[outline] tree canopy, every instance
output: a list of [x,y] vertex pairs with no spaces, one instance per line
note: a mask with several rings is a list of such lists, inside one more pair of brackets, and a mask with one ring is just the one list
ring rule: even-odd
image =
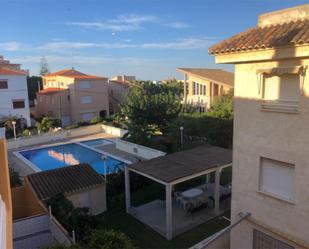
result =
[[169,123],[175,118],[176,118],[181,110],[181,97],[182,87],[176,82],[165,84],[154,84],[148,81],[144,81],[140,82],[135,82],[133,86],[130,89],[121,107],[121,112],[128,120],[127,125],[130,138],[133,141],[143,141],[157,132],[164,134],[166,134]]
[[228,93],[224,94],[216,99],[210,109],[207,115],[212,117],[224,119],[232,119],[233,117],[233,91],[229,91]]

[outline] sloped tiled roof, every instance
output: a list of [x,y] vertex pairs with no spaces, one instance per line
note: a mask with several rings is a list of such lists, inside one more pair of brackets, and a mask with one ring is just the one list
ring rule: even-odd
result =
[[287,23],[280,23],[275,25],[259,26],[249,29],[219,43],[209,48],[209,53],[213,54],[226,53],[230,53],[242,51],[247,51],[288,46],[305,45],[309,44],[309,19],[302,19],[294,21]]
[[232,86],[234,86],[234,74],[230,72],[225,71],[220,69],[216,69],[198,68],[178,68],[179,71],[184,72],[195,75],[199,77],[205,78],[209,80],[211,80],[222,83]]
[[77,79],[107,79],[104,77],[94,76],[85,74],[76,70],[72,68],[73,69],[67,69],[55,72],[54,73],[46,74],[44,77],[58,76],[69,77]]
[[15,70],[7,68],[0,68],[0,75],[16,75],[27,76],[28,74],[27,72],[20,70]]
[[44,95],[51,95],[57,93],[61,91],[64,91],[68,89],[51,88],[47,88],[42,90],[38,92],[37,93],[37,94]]
[[40,172],[26,176],[26,179],[30,184],[40,200],[45,200],[51,197],[61,193],[66,194],[77,192],[95,187],[99,185],[104,184],[104,180],[90,165],[86,164],[80,164],[82,165],[68,166],[51,170]]
[[222,148],[214,146],[207,145],[203,145],[189,150],[186,150],[159,157],[146,161],[141,162],[133,164],[127,166],[128,168],[166,183],[171,183],[174,181],[203,172],[207,170],[214,169],[220,166],[228,165],[232,163],[232,150]]

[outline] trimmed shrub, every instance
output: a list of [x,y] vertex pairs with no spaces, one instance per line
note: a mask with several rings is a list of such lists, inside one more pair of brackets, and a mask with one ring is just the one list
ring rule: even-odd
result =
[[88,248],[91,249],[114,249],[118,248],[125,249],[134,249],[136,248],[133,244],[131,240],[124,234],[118,231],[112,230],[96,230],[90,235],[89,239]]

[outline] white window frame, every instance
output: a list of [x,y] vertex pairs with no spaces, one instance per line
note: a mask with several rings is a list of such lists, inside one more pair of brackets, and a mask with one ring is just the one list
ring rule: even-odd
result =
[[299,99],[303,93],[304,79],[306,74],[307,66],[296,66],[294,67],[286,67],[270,68],[258,69],[256,73],[257,74],[257,78],[258,94],[260,94],[262,99],[261,106],[261,110],[266,111],[280,112],[293,113],[298,113],[299,107],[299,100],[287,100],[283,99],[275,100],[268,100],[264,99],[265,89],[265,82],[266,78],[275,76],[279,77],[283,77],[288,74],[295,75],[299,77]]
[[[293,204],[295,203],[295,165],[293,164],[277,160],[264,157],[260,157],[259,170],[259,181],[258,192],[274,198],[280,200]],[[292,174],[292,188],[291,192],[292,194],[290,197],[279,194],[269,189],[266,189],[265,186],[261,186],[263,185],[263,163],[264,159],[266,161],[272,162],[275,164],[281,164],[274,167],[284,167],[289,168],[293,170]],[[269,173],[269,168],[268,171]],[[280,178],[275,178],[278,179]]]
[[[95,118],[95,112],[83,112],[82,114],[81,112],[81,117],[83,121],[90,121],[94,116]],[[83,115],[88,115],[86,114],[91,114],[92,116],[92,117],[88,119],[84,119]]]
[[93,103],[93,99],[92,96],[81,96],[80,101],[81,104],[89,104]]
[[[90,89],[91,87],[91,82],[89,81],[82,81],[81,83],[80,81],[79,88],[82,89]],[[87,83],[86,85],[84,84]]]

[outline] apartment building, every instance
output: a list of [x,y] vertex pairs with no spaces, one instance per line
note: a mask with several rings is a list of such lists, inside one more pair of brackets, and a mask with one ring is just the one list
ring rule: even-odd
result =
[[112,79],[114,80],[109,80],[108,86],[109,92],[109,101],[110,113],[115,113],[119,111],[120,107],[120,106],[129,90],[130,84],[131,84],[130,81],[122,79],[120,80],[116,80]]
[[114,76],[111,80],[113,81],[128,82],[132,82],[136,80],[136,77],[135,76],[121,75],[116,75],[118,76]]
[[234,86],[234,74],[220,69],[193,68],[178,68],[177,70],[184,75],[184,96],[183,101],[186,106],[188,105],[196,107],[200,110],[205,111],[209,108],[217,97],[231,90]]
[[13,116],[20,119],[23,118],[29,127],[30,125],[30,113],[28,95],[27,82],[27,78],[28,72],[20,69],[21,64],[12,64],[9,60],[5,60],[2,55],[0,58],[0,120],[9,117]]
[[108,78],[89,75],[80,72],[72,68],[72,69],[63,70],[46,75],[43,78],[43,89],[37,93],[37,98],[35,112],[37,116],[47,115],[52,117],[61,119],[63,126],[85,121],[89,121],[96,116],[105,116],[109,114],[108,82]]
[[0,185],[0,248],[12,249],[12,205],[11,194],[10,183],[8,163],[7,155],[7,151],[5,137],[5,129],[0,127],[0,172],[1,176]]
[[308,132],[309,112],[309,79],[308,75],[309,57],[309,4],[260,15],[257,26],[247,30],[217,44],[210,48],[209,52],[214,55],[217,63],[235,64],[235,80],[234,97],[235,101],[234,118],[233,170],[232,203],[232,224],[237,221],[241,212],[249,212],[251,216],[231,230],[231,249],[268,248],[286,249],[299,248],[309,248],[309,191],[308,187],[309,169],[308,165],[309,157],[309,137]]

